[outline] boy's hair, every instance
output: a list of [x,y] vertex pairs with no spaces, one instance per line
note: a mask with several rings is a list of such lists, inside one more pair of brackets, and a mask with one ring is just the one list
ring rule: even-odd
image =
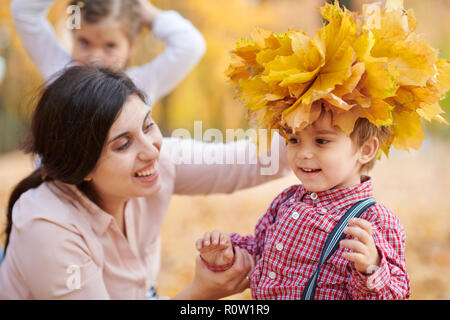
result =
[[[379,143],[378,154],[372,160],[365,164],[361,166],[360,173],[367,172],[371,170],[374,166],[377,159],[380,151],[380,147],[382,146],[391,139],[391,128],[387,126],[382,126],[378,127],[365,118],[359,118],[355,123],[352,133],[351,132],[350,137],[357,147],[361,147],[365,142],[374,137],[378,139]],[[324,116],[328,111],[331,117],[331,121],[333,122],[333,113],[329,111],[325,108],[323,103],[319,100],[316,104],[322,104],[321,112],[318,119]],[[281,129],[283,134],[286,135],[292,133],[293,129],[282,126]]]
[[[380,151],[380,147],[384,145],[391,137],[391,128],[387,126],[382,126],[378,127],[365,118],[359,118],[356,122],[353,130],[350,137],[358,147],[361,147],[365,142],[374,137],[378,139],[379,143],[379,147],[378,152]],[[365,164],[361,167],[360,172],[367,172],[371,170],[374,166],[378,156],[377,154],[372,160]]]
[[89,23],[96,23],[106,18],[111,17],[116,18],[122,22],[124,31],[131,40],[138,35],[142,27],[141,6],[138,0],[84,0],[80,1],[75,0],[71,0],[71,5],[79,6],[83,20]]

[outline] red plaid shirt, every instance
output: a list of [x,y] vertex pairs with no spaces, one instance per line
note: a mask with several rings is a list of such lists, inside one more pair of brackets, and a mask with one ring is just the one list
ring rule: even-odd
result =
[[[324,244],[328,235],[341,217],[355,202],[373,196],[372,179],[366,178],[361,184],[352,187],[315,193],[308,192],[302,185],[295,185],[288,188],[275,198],[264,215],[258,222],[255,228],[255,235],[243,236],[231,234],[232,243],[247,250],[257,261],[250,283],[253,299],[300,299],[304,287],[316,268]],[[374,241],[381,257],[380,268],[370,276],[363,275],[356,270],[353,264],[342,257],[343,251],[349,249],[339,248],[322,267],[317,284],[315,299],[407,299],[410,295],[409,279],[406,272],[404,255],[405,237],[403,228],[398,218],[385,206],[376,203],[360,216],[372,224]]]

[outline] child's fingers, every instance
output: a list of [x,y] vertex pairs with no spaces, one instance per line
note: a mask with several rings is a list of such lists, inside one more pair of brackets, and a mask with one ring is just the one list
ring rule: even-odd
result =
[[219,244],[220,232],[217,230],[213,230],[213,232],[211,234],[211,244],[215,245]]
[[199,239],[195,241],[197,242],[195,243],[197,250],[201,250],[203,247],[203,239]]
[[340,241],[340,247],[349,249],[353,251],[354,252],[359,253],[365,255],[367,254],[367,248],[364,244],[359,241],[352,239],[346,239]]
[[370,235],[372,234],[372,227],[371,223],[364,219],[358,218],[353,218],[349,220],[348,225],[351,226],[358,226],[364,230]]
[[226,233],[221,233],[220,236],[220,244],[223,245],[228,245],[230,242],[230,238],[228,234]]
[[211,234],[210,232],[206,232],[203,238],[203,245],[205,246],[209,246],[211,242]]
[[356,264],[364,264],[365,262],[364,254],[363,256],[361,253],[353,252],[344,252],[342,256],[345,259]]
[[370,243],[370,240],[371,234],[368,234],[366,230],[361,228],[360,226],[348,226],[342,231],[346,234],[352,236],[366,245]]

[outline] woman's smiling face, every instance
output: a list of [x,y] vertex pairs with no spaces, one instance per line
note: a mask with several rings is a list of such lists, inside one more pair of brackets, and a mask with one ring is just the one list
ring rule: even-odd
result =
[[85,180],[90,181],[98,194],[103,201],[108,201],[114,199],[128,199],[134,197],[143,197],[150,196],[158,192],[161,186],[158,163],[162,141],[162,136],[156,123],[151,118],[150,109],[137,95],[131,95],[122,108],[118,117],[110,129],[100,157],[94,169]]

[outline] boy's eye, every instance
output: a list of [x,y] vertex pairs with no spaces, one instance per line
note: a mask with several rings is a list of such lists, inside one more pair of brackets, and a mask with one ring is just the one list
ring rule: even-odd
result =
[[321,138],[317,139],[316,138],[316,142],[319,144],[325,144],[331,141],[324,139],[319,139]]
[[299,139],[295,138],[290,138],[288,141],[289,144],[295,144],[299,142]]

